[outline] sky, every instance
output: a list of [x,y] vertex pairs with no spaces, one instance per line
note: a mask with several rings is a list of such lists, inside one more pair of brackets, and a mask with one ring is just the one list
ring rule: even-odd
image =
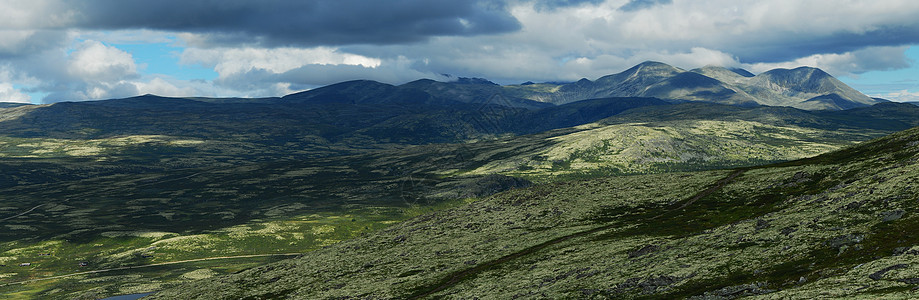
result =
[[423,78],[442,80],[458,77],[481,77],[503,84],[591,79],[619,72],[649,59],[688,69],[709,65],[744,68],[757,74],[774,68],[819,67],[868,95],[898,101],[919,101],[919,1],[911,0],[505,0],[261,0],[149,0],[0,0],[0,102],[46,103],[128,97],[145,94],[168,96],[234,97],[280,96],[342,81],[364,79],[399,84]]

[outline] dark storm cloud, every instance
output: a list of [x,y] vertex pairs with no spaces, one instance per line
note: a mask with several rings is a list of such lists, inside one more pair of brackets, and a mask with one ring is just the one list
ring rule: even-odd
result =
[[552,9],[571,6],[575,6],[585,4],[598,4],[604,2],[604,0],[535,0],[534,3],[534,7],[539,10]]
[[314,1],[270,0],[266,1],[216,0],[189,1],[183,0],[138,1],[110,0],[90,0],[71,3],[70,9],[63,10],[62,14],[74,14],[71,25],[84,29],[107,30],[130,29],[149,29],[203,34],[207,43],[237,44],[246,43],[270,46],[296,45],[301,46],[361,44],[395,44],[422,41],[434,36],[467,36],[508,32],[520,29],[520,23],[507,12],[504,4],[490,1],[421,0],[371,1],[356,0]]
[[640,10],[650,8],[659,5],[663,5],[672,3],[672,0],[631,0],[626,4],[620,7],[619,10],[628,12]]
[[66,33],[59,30],[39,30],[35,31],[0,31],[0,60],[13,59],[34,54],[49,49],[61,46],[65,44]]
[[779,42],[771,43],[759,43],[751,42],[747,44],[738,44],[723,46],[721,48],[736,54],[742,62],[778,62],[787,61],[814,54],[825,53],[844,53],[858,50],[870,46],[898,46],[919,43],[919,23],[911,26],[886,26],[862,33],[844,32],[821,36],[797,36],[790,35]]

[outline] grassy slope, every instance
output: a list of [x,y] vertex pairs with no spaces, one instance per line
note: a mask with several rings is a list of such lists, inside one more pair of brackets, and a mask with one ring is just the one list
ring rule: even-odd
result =
[[[20,183],[0,190],[6,197],[1,210],[5,217],[42,204],[27,215],[2,222],[8,230],[0,234],[1,273],[5,283],[89,270],[140,265],[206,257],[309,251],[379,229],[424,211],[463,204],[455,199],[485,195],[506,188],[507,183],[489,184],[486,174],[501,173],[549,183],[573,175],[592,177],[608,175],[609,166],[617,166],[614,174],[657,172],[678,168],[723,167],[806,157],[840,147],[863,137],[855,134],[839,138],[814,129],[798,135],[798,127],[750,126],[748,122],[723,122],[713,127],[709,121],[675,121],[651,124],[597,125],[481,143],[415,146],[402,149],[357,151],[357,155],[320,158],[315,149],[287,151],[280,147],[241,142],[158,136],[135,136],[90,140],[6,138],[5,176],[14,176]],[[50,283],[1,287],[2,293],[28,292],[43,296],[92,297],[168,287],[187,278],[179,276],[184,265],[140,271],[100,281],[97,275],[79,276]],[[675,144],[684,156],[668,165],[652,163],[662,158],[646,148]],[[770,144],[743,140],[762,135],[781,135]],[[215,262],[209,268],[220,271],[227,263]],[[77,261],[90,261],[91,268],[76,267]],[[33,262],[30,268],[15,267],[20,262]],[[85,178],[71,178],[71,172],[84,173]],[[767,158],[753,157],[753,153],[768,153]],[[38,253],[54,253],[54,257],[39,257]]]
[[[274,132],[254,138],[232,135],[237,125],[214,129],[218,138],[153,135],[127,135],[81,139],[0,137],[0,184],[0,194],[6,195],[0,207],[0,218],[26,213],[0,223],[0,284],[84,271],[220,256],[305,252],[376,230],[424,212],[464,204],[461,199],[486,195],[517,184],[504,178],[485,175],[495,173],[525,177],[544,183],[570,178],[751,165],[768,161],[795,159],[828,151],[883,131],[834,131],[761,121],[727,120],[706,121],[675,118],[668,121],[639,124],[622,122],[558,130],[541,134],[467,144],[444,144],[413,146],[376,146],[362,149],[318,141],[271,142]],[[95,298],[108,295],[160,289],[190,279],[182,274],[196,270],[182,264],[125,272],[120,276],[92,274],[25,285],[0,286],[0,294]],[[215,271],[212,275],[234,272],[253,265],[242,262],[200,262],[198,267]],[[571,105],[563,115],[579,115],[582,107],[619,107],[594,101]],[[684,153],[677,160],[665,155],[672,150]],[[90,261],[91,267],[79,268],[78,261]],[[21,262],[34,263],[29,269],[15,266]],[[38,254],[54,253],[50,258]]]
[[251,269],[215,280],[206,280],[157,294],[155,298],[239,298],[292,297],[299,298],[356,297],[397,298],[423,295],[452,298],[490,297],[607,298],[667,298],[701,296],[784,298],[849,297],[914,297],[913,288],[919,280],[919,256],[913,248],[919,245],[915,199],[919,198],[919,129],[913,129],[861,145],[806,160],[742,170],[742,174],[724,182],[723,187],[715,182],[728,177],[728,171],[660,174],[571,181],[506,192],[463,207],[421,216],[362,238],[339,243],[298,258]]
[[[0,234],[0,271],[3,282],[15,282],[77,272],[209,257],[278,253],[305,252],[384,227],[424,211],[457,205],[456,199],[491,193],[519,183],[498,178],[444,178],[427,170],[456,160],[450,151],[431,148],[420,157],[417,153],[394,151],[324,159],[286,161],[113,175],[51,183],[20,185],[3,189],[4,200],[0,208],[4,217]],[[161,278],[174,270],[152,270],[153,274],[134,273],[135,277],[98,281],[96,275],[79,276],[53,285],[5,286],[0,289],[5,295],[30,290],[45,297],[79,296],[89,298],[137,290],[134,286],[145,282],[147,290],[161,288],[180,278]],[[90,261],[90,267],[77,267],[79,261]],[[29,161],[15,169],[35,167]],[[33,263],[27,268],[15,266],[24,262]],[[214,263],[217,269],[227,266]]]
[[748,166],[807,157],[837,149],[868,138],[879,133],[867,131],[845,133],[795,126],[778,126],[752,121],[737,120],[729,121],[687,120],[607,125],[587,125],[578,127],[583,131],[552,137],[553,145],[541,151],[491,162],[473,171],[476,175],[499,172],[510,175],[537,178],[549,176],[581,176],[614,175],[714,169],[730,166]]

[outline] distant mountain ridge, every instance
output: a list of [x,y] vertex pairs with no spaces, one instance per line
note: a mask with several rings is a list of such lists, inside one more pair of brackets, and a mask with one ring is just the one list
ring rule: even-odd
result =
[[[468,103],[435,96],[421,89],[400,87],[372,81],[351,81],[277,98],[249,99],[215,99],[163,97],[152,95],[98,101],[64,102],[47,105],[28,105],[0,109],[0,131],[9,136],[34,138],[91,139],[133,135],[159,135],[213,138],[246,135],[250,139],[272,144],[282,144],[305,139],[323,144],[340,142],[350,145],[370,145],[384,143],[417,144],[462,142],[506,134],[529,134],[593,122],[635,107],[670,104],[660,99],[638,97],[591,99],[559,105],[494,96],[494,102]],[[473,92],[458,99],[473,102],[475,98]],[[418,83],[435,89],[445,83]],[[523,109],[517,106],[535,102]]]
[[[687,71],[663,63],[648,61],[620,73],[604,76],[594,81],[583,79],[573,83],[560,85],[544,84],[540,87],[549,91],[535,91],[531,94],[522,98],[561,104],[585,98],[620,97],[652,97],[665,99],[697,101],[746,106],[756,105],[787,106],[810,110],[839,110],[868,106],[880,102],[848,86],[820,69],[809,67],[801,67],[793,69],[775,69],[756,75],[742,69],[708,66]],[[541,86],[538,84],[529,84],[528,87]]]
[[446,82],[422,79],[396,86],[365,80],[344,82],[283,97],[287,99],[324,99],[319,101],[330,101],[330,91],[351,93],[358,98],[388,99],[403,93],[432,100],[447,101],[531,109],[537,109],[589,99],[624,97],[658,98],[674,102],[694,101],[743,106],[785,106],[808,110],[842,110],[869,106],[884,101],[869,97],[845,84],[822,70],[810,67],[800,67],[793,69],[775,69],[756,75],[744,69],[707,66],[687,71],[661,62],[647,61],[619,73],[604,76],[592,81],[585,78],[571,83],[540,83],[526,82],[522,84],[502,86],[483,78],[459,78]]
[[5,102],[0,102],[0,108],[10,108],[22,106],[31,105],[28,103],[23,103]]
[[[520,84],[503,86],[482,78],[451,77],[451,81],[442,82],[429,79],[420,79],[400,85],[394,85],[368,80],[355,80],[338,83],[280,97],[281,102],[323,104],[345,103],[354,105],[369,104],[402,104],[406,105],[460,103],[500,106],[533,110],[589,99],[638,97],[661,99],[676,103],[694,101],[743,106],[785,106],[808,110],[842,110],[870,106],[887,100],[872,98],[854,89],[818,68],[800,67],[793,69],[775,69],[756,75],[744,69],[707,66],[687,71],[661,62],[646,61],[622,72],[601,77],[593,81],[583,78],[575,82],[551,82],[535,83],[530,81]],[[278,97],[253,99],[228,99],[184,98],[208,102],[231,103],[272,103]],[[0,108],[18,106],[22,104],[0,104]]]
[[[455,142],[505,134],[527,134],[593,122],[631,108],[671,103],[700,102],[747,107],[768,106],[789,107],[807,110],[846,110],[870,106],[887,100],[871,98],[846,85],[820,69],[805,67],[772,70],[756,75],[742,69],[708,66],[687,71],[664,63],[648,61],[621,72],[601,77],[593,81],[585,79],[569,83],[530,83],[503,86],[481,78],[461,78],[448,82],[423,79],[399,85],[394,85],[368,80],[347,81],[280,97],[246,99],[172,98],[149,95],[122,99],[37,105],[8,104],[0,117],[0,129],[9,134],[22,137],[93,138],[124,134],[160,134],[190,136],[202,136],[227,133],[217,120],[236,125],[238,120],[251,120],[248,125],[239,124],[239,129],[257,136],[286,136],[281,141],[300,136],[312,136],[323,142],[356,141],[377,141],[416,144]],[[170,118],[184,117],[197,126],[174,126]],[[297,126],[279,128],[278,123]]]

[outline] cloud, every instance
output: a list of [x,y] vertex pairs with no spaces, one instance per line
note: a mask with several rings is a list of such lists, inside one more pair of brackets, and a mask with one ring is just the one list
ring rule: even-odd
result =
[[765,1],[734,1],[720,0],[703,2],[684,0],[675,0],[669,5],[661,5],[638,11],[622,13],[612,25],[622,26],[621,35],[628,41],[645,41],[649,47],[678,47],[695,46],[721,50],[736,55],[742,62],[781,62],[815,54],[847,52],[870,46],[895,46],[919,42],[919,21],[913,16],[919,9],[919,2],[891,0],[880,6],[874,1],[848,1],[844,6],[834,1],[799,1],[787,0]]
[[[359,78],[363,78],[389,82],[402,80],[408,76],[415,76],[419,74],[408,69],[393,70],[389,62],[385,68],[379,68],[383,63],[381,59],[343,52],[336,48],[325,47],[307,48],[211,48],[207,49],[191,48],[184,51],[179,58],[182,64],[199,65],[213,69],[218,73],[218,77],[214,82],[221,87],[260,96],[275,95],[268,92],[285,91],[292,85],[305,88]],[[394,76],[399,72],[401,76]]]
[[872,95],[872,97],[877,97],[899,102],[919,102],[919,92],[911,92],[908,90],[901,90],[899,91],[891,92],[884,94],[876,95]]
[[129,81],[139,77],[138,68],[132,55],[117,48],[92,40],[87,40],[77,44],[71,49],[56,49],[43,51],[27,59],[12,62],[19,72],[18,76],[22,78],[35,78],[39,82],[30,90],[49,93],[42,101],[46,103],[71,100],[86,100],[130,96],[137,95],[136,86]]
[[21,92],[15,88],[12,84],[0,82],[0,102],[28,103],[30,102],[31,98],[30,96]]
[[[372,80],[395,84],[399,84],[423,78],[428,78],[442,80],[447,78],[439,74],[418,70],[417,66],[420,62],[402,57],[384,60],[338,52],[338,50],[322,48],[294,51],[290,49],[283,50],[286,54],[277,54],[278,49],[250,49],[239,53],[204,50],[196,50],[184,56],[182,60],[208,62],[219,72],[219,76],[213,83],[225,89],[235,90],[250,96],[275,96],[339,82],[360,79]],[[202,55],[205,53],[217,54],[217,57]],[[262,58],[273,58],[266,61]]]
[[47,102],[54,102],[68,100],[84,100],[137,95],[137,88],[129,81],[139,78],[138,67],[132,55],[124,51],[97,41],[87,40],[75,44],[72,48],[44,49],[30,55],[8,60],[4,65],[9,82],[15,82],[29,87],[21,89],[23,92],[48,94],[44,99],[32,99]]
[[313,84],[324,85],[348,80],[363,79],[399,84],[424,78],[439,80],[449,80],[445,76],[435,73],[421,71],[414,67],[416,62],[403,57],[392,60],[384,61],[380,66],[372,68],[356,65],[322,65],[312,64],[299,67],[278,75],[278,79],[300,86],[304,86]]
[[822,54],[817,54],[800,58],[790,61],[778,63],[763,63],[749,64],[744,66],[750,70],[757,73],[767,71],[776,68],[793,68],[801,66],[809,66],[822,69],[827,72],[836,76],[850,76],[870,71],[878,71],[902,69],[910,66],[910,62],[904,52],[910,47],[906,46],[896,46],[894,47],[872,47],[839,54],[832,53]]
[[87,81],[101,81],[105,82],[118,80],[137,76],[137,66],[131,54],[114,47],[107,46],[97,41],[85,41],[77,47],[70,56],[69,63],[67,69],[71,76]]
[[631,11],[635,11],[650,8],[658,5],[662,5],[669,4],[673,2],[672,0],[630,0],[629,2],[619,8],[619,10],[630,12]]
[[604,0],[534,0],[530,1],[535,9],[540,10],[552,10],[563,7],[578,6],[588,4],[595,5],[604,2]]
[[94,40],[109,44],[153,44],[157,43],[172,44],[176,44],[177,42],[175,35],[162,31],[157,31],[146,29],[131,29],[129,30],[105,31],[78,31],[74,34],[78,39],[85,40]]
[[435,36],[469,36],[507,32],[519,29],[517,21],[505,11],[505,4],[495,1],[416,0],[380,1],[347,0],[327,1],[316,0],[304,1],[269,0],[261,1],[235,0],[216,0],[186,1],[182,0],[130,1],[89,0],[83,1],[37,0],[20,6],[13,13],[20,17],[0,23],[0,27],[20,27],[24,24],[29,27],[51,29],[74,28],[90,30],[146,29],[197,34],[198,46],[212,46],[244,44],[262,46],[308,46],[358,44],[385,44],[419,42]]
[[[200,80],[181,80],[162,75],[154,75],[156,76],[145,77],[131,82],[136,88],[139,94],[151,94],[169,97],[186,97],[191,96],[214,97],[233,97],[237,96],[250,97],[254,97],[267,96],[264,94],[246,94],[231,89],[221,88],[208,81]],[[280,90],[270,92],[281,92],[286,95],[286,91]],[[279,95],[271,93],[270,95]]]
[[[656,59],[686,67],[699,66],[718,62],[748,65],[760,63],[786,63],[813,56],[831,57],[848,53],[855,56],[847,60],[858,64],[832,64],[834,74],[857,74],[872,70],[886,70],[905,67],[909,64],[902,52],[904,45],[919,43],[919,20],[913,17],[919,10],[919,1],[893,1],[880,6],[871,1],[851,1],[839,6],[832,1],[737,1],[731,0],[697,1],[658,1],[639,10],[621,10],[622,6],[638,2],[611,1],[590,5],[563,7],[549,11],[536,9],[527,5],[514,5],[509,10],[524,25],[520,31],[496,37],[477,37],[478,44],[463,38],[449,38],[468,42],[465,51],[473,53],[485,53],[474,48],[478,45],[491,46],[483,58],[501,52],[532,52],[528,57],[539,58],[526,63],[564,64],[572,59],[581,58],[597,61],[602,57],[616,57],[629,62]],[[720,53],[717,60],[695,49],[705,49]],[[668,53],[687,53],[691,56],[668,57]],[[609,70],[609,64],[600,64],[598,69]],[[677,63],[660,57],[681,60]],[[436,39],[432,44],[446,39]]]
[[343,53],[334,48],[322,47],[304,49],[298,48],[244,48],[188,49],[182,53],[180,62],[187,64],[197,64],[213,68],[222,76],[243,72],[253,69],[263,69],[278,73],[284,72],[305,65],[313,64],[330,65],[360,65],[366,67],[376,67],[380,65],[380,60],[373,58],[347,53]]
[[199,91],[192,87],[181,87],[175,84],[171,83],[164,79],[159,77],[157,77],[147,82],[143,82],[135,83],[136,88],[140,94],[152,94],[170,97],[179,97],[199,94]]
[[0,59],[13,59],[31,55],[46,50],[64,46],[67,36],[66,32],[55,30],[22,30],[0,29]]

